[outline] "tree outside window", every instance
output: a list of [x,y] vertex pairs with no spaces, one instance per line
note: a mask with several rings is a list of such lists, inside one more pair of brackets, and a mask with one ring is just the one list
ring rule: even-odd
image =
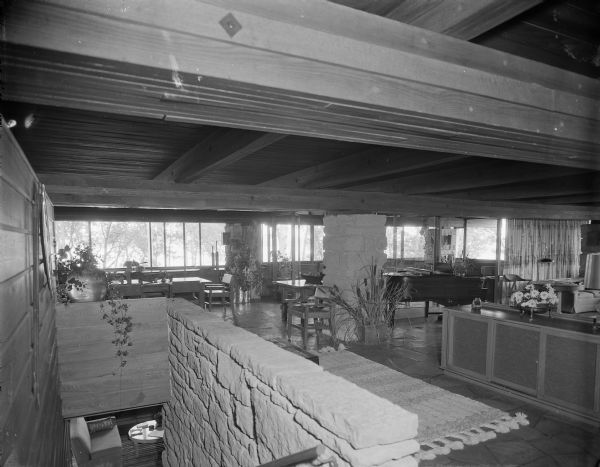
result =
[[57,248],[60,249],[68,245],[72,249],[79,245],[87,245],[89,242],[89,233],[88,229],[89,223],[86,221],[57,221],[55,224],[55,235]]
[[225,266],[225,247],[222,242],[222,235],[225,230],[226,223],[201,223],[201,253],[202,265],[213,265],[213,257],[216,258],[216,254],[218,251],[218,265]]
[[165,255],[164,234],[164,223],[160,222],[152,222],[150,225],[151,235],[152,257],[152,267],[166,267]]
[[201,256],[200,243],[200,228],[198,223],[184,223],[185,235],[185,265],[188,267],[196,267],[201,265],[201,261],[200,256]]
[[136,261],[141,264],[149,262],[148,232],[147,223],[139,222],[91,222],[92,247],[94,252],[100,259],[100,268],[116,268],[123,267],[126,261]]

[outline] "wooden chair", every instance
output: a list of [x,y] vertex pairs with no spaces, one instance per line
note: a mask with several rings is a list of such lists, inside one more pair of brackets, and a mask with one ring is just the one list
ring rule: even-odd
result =
[[[331,300],[329,294],[321,288],[317,287],[315,295],[305,300],[299,299],[295,302],[290,304],[287,309],[287,331],[288,341],[291,341],[292,328],[296,328],[300,330],[302,334],[304,350],[307,346],[308,334],[308,330],[314,330],[316,334],[317,346],[319,348],[320,340],[320,335],[325,327],[328,327],[331,333],[335,332],[333,324],[335,311],[335,305]],[[299,324],[294,323],[294,318],[300,318]]]
[[220,283],[203,283],[204,293],[204,308],[212,312],[212,307],[213,303],[222,305],[225,312],[228,305],[231,306],[230,296],[231,292],[230,285],[232,278],[232,274],[224,274]]

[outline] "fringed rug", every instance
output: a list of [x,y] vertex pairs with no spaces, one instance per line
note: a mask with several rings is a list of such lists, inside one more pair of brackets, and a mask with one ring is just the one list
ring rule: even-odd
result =
[[473,445],[496,437],[496,433],[504,433],[529,424],[525,414],[521,413],[512,416],[505,412],[482,403],[448,391],[379,364],[348,351],[341,351],[320,354],[320,364],[324,369],[349,381],[405,409],[418,415],[419,424],[417,440],[422,446],[417,458],[425,460],[433,459],[438,455],[448,454],[452,450],[463,449],[464,445]]

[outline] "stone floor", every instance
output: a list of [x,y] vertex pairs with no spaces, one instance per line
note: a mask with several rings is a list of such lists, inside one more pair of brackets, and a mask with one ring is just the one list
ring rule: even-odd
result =
[[[420,466],[450,465],[463,466],[501,465],[506,466],[600,466],[600,429],[573,420],[556,413],[443,374],[439,367],[441,351],[441,323],[435,314],[425,320],[421,309],[405,309],[404,318],[397,319],[393,336],[389,343],[373,346],[350,345],[350,350],[372,360],[432,384],[512,413],[521,411],[527,414],[531,425],[500,435],[495,439],[441,456],[431,461],[421,461]],[[226,319],[243,328],[264,337],[286,337],[278,302],[263,302],[236,306],[233,311],[227,310]],[[308,349],[317,351],[314,337],[309,337],[307,344]],[[292,341],[302,346],[300,335],[296,331]]]

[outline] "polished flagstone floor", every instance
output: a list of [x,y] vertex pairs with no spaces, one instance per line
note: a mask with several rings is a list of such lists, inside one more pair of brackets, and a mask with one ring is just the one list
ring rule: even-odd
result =
[[[445,456],[439,456],[433,460],[420,462],[421,466],[447,465],[452,466],[529,466],[534,467],[571,466],[600,466],[600,429],[575,421],[560,414],[446,375],[439,369],[441,350],[441,322],[435,314],[423,319],[422,309],[407,309],[401,314],[405,317],[396,320],[393,336],[389,343],[372,346],[353,344],[348,348],[362,356],[419,379],[511,413],[520,411],[527,414],[530,424],[480,444],[452,452]],[[234,307],[226,312],[225,319],[263,337],[287,337],[278,303],[263,301]],[[316,339],[310,335],[306,347],[310,350],[316,350]],[[302,346],[302,341],[298,331],[294,331],[293,342]],[[222,309],[215,306],[213,313],[222,313]]]

